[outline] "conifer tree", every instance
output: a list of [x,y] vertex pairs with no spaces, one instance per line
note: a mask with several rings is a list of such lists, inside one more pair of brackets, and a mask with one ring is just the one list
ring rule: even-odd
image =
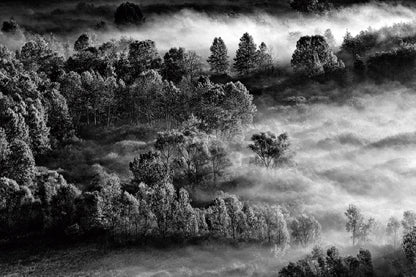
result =
[[211,54],[207,61],[210,65],[211,67],[211,71],[216,72],[214,73],[221,74],[226,73],[229,67],[228,55],[228,51],[226,46],[222,38],[220,36],[219,38],[215,38],[211,47],[210,48]]
[[240,39],[239,47],[236,53],[234,68],[240,75],[245,75],[249,73],[256,68],[256,45],[253,40],[253,37],[246,32]]
[[260,70],[267,70],[271,68],[273,63],[273,60],[269,50],[267,46],[263,41],[260,45],[258,50],[257,51],[257,69]]

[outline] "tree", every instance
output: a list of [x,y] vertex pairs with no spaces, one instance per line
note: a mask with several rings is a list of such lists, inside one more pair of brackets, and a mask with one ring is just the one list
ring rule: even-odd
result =
[[331,48],[335,48],[336,44],[335,38],[331,30],[332,29],[328,29],[324,32],[324,36],[328,44]]
[[27,123],[29,127],[29,132],[31,140],[31,147],[34,155],[43,154],[50,149],[49,131],[51,130],[46,126],[47,122],[46,121],[46,115],[44,109],[42,105],[39,100],[36,108],[34,104],[30,104],[28,111]]
[[83,34],[75,41],[74,46],[74,50],[80,52],[78,51],[82,51],[90,47],[90,43],[91,44],[89,36],[87,34]]
[[410,231],[403,236],[403,242],[402,244],[403,250],[407,259],[410,261],[408,262],[414,263],[416,260],[416,227],[413,227]]
[[222,38],[220,37],[215,37],[212,45],[210,48],[211,54],[207,60],[211,67],[211,71],[212,71],[218,74],[222,74],[226,73],[229,67],[229,63],[228,59],[229,57],[227,48]]
[[117,25],[127,25],[132,24],[136,25],[141,23],[144,21],[144,17],[141,10],[139,6],[133,3],[127,2],[125,2],[120,5],[117,9],[114,16],[114,20]]
[[289,232],[287,228],[287,224],[280,207],[275,205],[271,206],[266,205],[261,207],[262,215],[263,216],[266,229],[266,236],[268,243],[272,243],[283,248],[289,243],[290,237]]
[[139,75],[145,71],[153,69],[158,69],[161,67],[162,61],[160,56],[156,48],[155,42],[150,40],[146,40],[144,41],[135,41],[129,44],[128,60],[130,64],[131,75],[133,80]]
[[257,51],[257,56],[256,61],[257,69],[262,71],[269,70],[273,65],[273,60],[269,50],[267,46],[263,41],[260,45],[258,50]]
[[294,243],[301,244],[304,248],[310,243],[314,243],[319,239],[321,231],[321,226],[317,220],[312,216],[308,216],[303,214],[293,219],[290,225],[291,233],[292,238]]
[[299,39],[297,43],[296,49],[292,57],[291,64],[295,72],[307,75],[308,77],[312,77],[321,75],[332,72],[338,70],[343,69],[345,66],[343,62],[337,58],[330,48],[324,37],[319,35],[314,36],[304,36]]
[[164,56],[164,62],[162,68],[162,76],[167,80],[176,83],[181,82],[182,78],[186,73],[186,69],[184,65],[186,56],[185,49],[183,48],[171,48]]
[[257,47],[253,40],[253,37],[246,32],[240,39],[239,47],[236,53],[236,56],[234,60],[234,69],[241,75],[246,75],[256,68],[256,49]]
[[71,184],[65,184],[60,186],[56,189],[56,193],[53,197],[50,204],[51,208],[53,226],[60,230],[64,230],[70,226],[76,224],[77,216],[77,211],[76,202],[79,198],[81,194],[80,190]]
[[3,22],[2,26],[1,31],[5,33],[12,33],[12,34],[17,32],[20,28],[19,24],[12,18],[8,21],[3,21]]
[[192,51],[187,51],[185,54],[184,60],[184,64],[185,76],[190,79],[192,80],[194,78],[199,76],[202,70],[202,59],[196,52]]
[[10,151],[9,144],[7,140],[6,134],[3,128],[0,128],[0,177],[5,176],[6,176],[7,172],[9,155],[10,155]]
[[287,134],[285,133],[281,134],[278,136],[270,132],[265,133],[263,132],[259,134],[254,134],[251,139],[254,142],[248,146],[253,152],[257,154],[257,158],[258,158],[261,165],[267,168],[278,165],[285,157],[290,145]]
[[375,222],[373,218],[370,218],[366,221],[360,210],[354,205],[350,205],[345,213],[347,218],[346,229],[347,231],[352,233],[352,237],[351,235],[353,245],[360,241],[365,243],[368,239],[368,237],[374,226]]
[[411,231],[416,225],[416,213],[413,211],[405,211],[403,214],[403,218],[401,222],[403,229],[403,233],[405,234]]
[[32,152],[30,148],[24,141],[16,139],[10,143],[10,150],[8,172],[8,177],[16,181],[19,185],[24,186],[29,186],[32,182],[35,172],[35,163],[34,158]]
[[317,12],[322,12],[326,10],[330,9],[330,6],[326,0],[292,0],[290,3],[291,7],[296,10],[300,12],[306,13]]
[[181,188],[179,191],[179,195],[177,203],[175,209],[175,215],[174,217],[176,221],[176,226],[178,234],[186,238],[195,237],[198,232],[198,216],[196,212],[193,208],[190,203],[189,194],[185,189]]
[[360,230],[364,220],[360,210],[354,205],[350,205],[345,214],[346,215],[348,220],[346,224],[346,229],[347,231],[352,233],[352,243],[354,246],[360,236]]
[[246,217],[243,211],[243,203],[234,195],[225,195],[221,197],[224,199],[227,209],[228,215],[230,219],[229,224],[230,222],[229,228],[230,226],[230,233],[233,240],[239,240],[245,231],[247,227],[246,221]]
[[390,217],[388,221],[386,231],[387,235],[391,236],[392,238],[393,246],[396,247],[398,242],[398,232],[400,228],[400,222],[397,218],[393,217]]
[[172,166],[176,161],[178,157],[181,145],[185,142],[185,138],[182,132],[176,130],[165,132],[159,132],[155,144],[155,148],[160,152],[161,160],[164,165],[166,174],[171,174],[172,170],[173,170]]
[[[169,179],[169,174],[168,176],[165,167],[160,158],[160,154],[156,152],[149,152],[141,154],[139,157],[134,159],[129,165],[130,169],[134,176],[133,183],[136,186],[143,182],[144,183],[149,186],[152,187],[156,185]],[[132,191],[130,192],[134,193],[137,191]]]
[[224,143],[218,140],[211,140],[208,147],[210,164],[212,171],[212,179],[214,186],[217,186],[218,182],[219,179],[224,176],[227,169],[231,164],[231,162],[225,147]]

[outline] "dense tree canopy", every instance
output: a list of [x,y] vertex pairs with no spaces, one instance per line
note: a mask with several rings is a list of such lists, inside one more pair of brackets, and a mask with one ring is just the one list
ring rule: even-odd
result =
[[306,36],[302,37],[298,40],[295,52],[293,54],[291,62],[294,71],[304,74],[310,77],[318,76],[323,74],[328,73],[341,69],[345,67],[344,63],[340,60],[337,57],[332,51],[329,46],[324,37],[317,35],[315,36]]

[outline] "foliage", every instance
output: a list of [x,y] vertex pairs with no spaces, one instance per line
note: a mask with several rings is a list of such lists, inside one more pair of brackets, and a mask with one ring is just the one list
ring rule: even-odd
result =
[[292,56],[291,64],[295,72],[301,73],[307,75],[308,77],[312,77],[321,75],[342,69],[345,67],[344,63],[340,60],[337,57],[332,51],[329,46],[324,37],[319,35],[313,36],[304,36],[299,39],[297,43],[296,49]]
[[327,0],[293,0],[290,2],[290,6],[294,9],[300,12],[306,13],[321,12],[325,11],[330,9],[331,7]]
[[249,145],[249,148],[256,154],[260,164],[267,168],[277,166],[283,162],[284,162],[290,145],[288,137],[286,133],[281,134],[278,136],[270,132],[265,133],[254,134],[251,139],[253,143]]
[[82,34],[76,41],[74,45],[74,50],[77,51],[82,51],[90,47],[90,39],[88,35],[86,34]]
[[294,243],[302,245],[304,247],[311,243],[315,243],[320,238],[321,230],[321,226],[317,220],[312,216],[308,216],[304,214],[294,218],[290,224],[291,234],[292,240]]
[[403,236],[403,242],[402,244],[403,250],[407,259],[412,263],[414,263],[416,259],[416,227],[413,227],[412,229]]
[[215,72],[218,74],[222,74],[226,73],[229,67],[228,55],[227,48],[222,38],[220,37],[215,37],[212,45],[210,48],[211,54],[207,60],[211,67],[211,71]]
[[366,221],[360,210],[354,205],[350,205],[345,213],[347,218],[346,229],[349,232],[353,235],[351,236],[353,245],[359,242],[364,242],[368,241],[368,237],[374,226],[375,222],[373,218],[370,218]]
[[340,256],[337,248],[333,247],[329,248],[325,255],[323,250],[319,247],[315,247],[311,254],[300,260],[295,263],[291,262],[285,267],[280,270],[279,276],[285,277],[306,276],[310,277],[327,276],[344,276],[348,277],[369,276],[374,276],[374,271],[372,261],[371,254],[368,250],[360,249],[356,257],[350,256],[344,257]]
[[139,6],[133,3],[127,2],[125,2],[120,5],[117,9],[114,16],[114,20],[117,25],[121,25],[136,24],[142,23],[144,19],[144,17]]
[[256,67],[256,57],[257,59],[256,50],[257,47],[253,40],[253,37],[246,32],[240,39],[239,47],[236,53],[236,58],[235,56],[233,68],[241,75],[246,75],[252,72]]

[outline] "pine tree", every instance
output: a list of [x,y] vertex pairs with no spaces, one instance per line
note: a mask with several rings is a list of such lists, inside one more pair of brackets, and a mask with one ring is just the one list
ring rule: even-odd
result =
[[253,40],[253,37],[246,32],[240,39],[239,48],[236,53],[234,68],[240,75],[244,75],[248,74],[255,69],[256,65],[256,45]]
[[211,67],[211,71],[212,71],[218,74],[225,74],[229,67],[228,55],[228,51],[226,46],[224,42],[220,36],[219,38],[215,38],[211,47],[210,46],[211,55],[207,60]]
[[263,41],[260,45],[258,50],[257,51],[257,66],[258,70],[267,70],[271,68],[273,64],[273,60],[269,50],[267,46]]

